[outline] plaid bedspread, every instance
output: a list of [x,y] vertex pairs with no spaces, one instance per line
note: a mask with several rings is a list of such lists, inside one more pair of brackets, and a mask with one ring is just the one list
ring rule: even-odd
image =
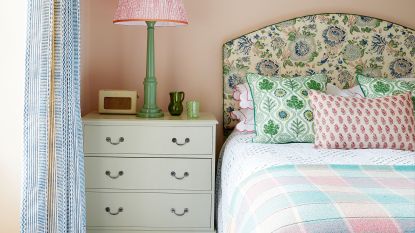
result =
[[325,232],[415,232],[415,166],[380,166],[372,165],[368,166],[350,165],[285,165],[283,166],[274,166],[253,174],[237,186],[233,196],[231,205],[224,217],[229,218],[228,225],[225,231],[238,233],[251,232],[265,233],[272,232]]

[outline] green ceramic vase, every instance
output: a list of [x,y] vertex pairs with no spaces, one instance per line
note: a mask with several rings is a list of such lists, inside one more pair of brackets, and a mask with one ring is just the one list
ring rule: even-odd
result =
[[170,92],[170,102],[168,108],[169,113],[173,116],[180,116],[183,111],[183,101],[185,96],[184,92],[180,92]]

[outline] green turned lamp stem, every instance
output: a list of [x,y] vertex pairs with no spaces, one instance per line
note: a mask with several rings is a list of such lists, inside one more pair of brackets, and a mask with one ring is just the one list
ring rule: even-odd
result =
[[157,107],[156,99],[157,93],[157,82],[155,76],[155,63],[154,40],[154,26],[156,22],[152,21],[147,21],[147,55],[146,76],[144,82],[143,81],[144,87],[144,104],[140,111],[137,114],[138,117],[147,118],[154,118],[163,117],[163,113],[159,107]]

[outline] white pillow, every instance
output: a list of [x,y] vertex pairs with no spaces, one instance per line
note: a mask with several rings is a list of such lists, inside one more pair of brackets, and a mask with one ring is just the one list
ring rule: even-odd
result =
[[351,88],[347,89],[341,89],[336,86],[332,84],[328,83],[327,86],[327,94],[338,96],[349,97],[358,97],[363,98],[364,96],[364,95],[359,85],[357,85]]

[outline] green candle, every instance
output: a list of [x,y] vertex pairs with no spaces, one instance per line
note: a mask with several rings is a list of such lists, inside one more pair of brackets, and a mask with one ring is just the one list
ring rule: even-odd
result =
[[198,118],[199,116],[199,111],[200,105],[199,101],[192,100],[194,101],[188,101],[187,104],[187,117],[190,118]]

